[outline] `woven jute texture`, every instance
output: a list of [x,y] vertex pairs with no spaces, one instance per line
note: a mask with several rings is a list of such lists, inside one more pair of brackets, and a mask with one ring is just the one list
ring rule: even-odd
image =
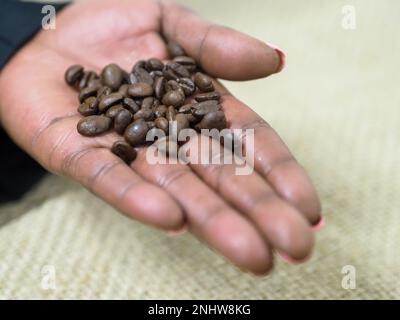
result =
[[[301,265],[287,265],[278,259],[274,273],[267,277],[259,278],[240,272],[188,234],[174,238],[125,218],[78,185],[62,178],[49,176],[33,192],[20,202],[0,207],[0,298],[170,298],[207,299],[220,298],[279,299],[312,298],[331,299],[400,298],[400,195],[400,147],[400,90],[398,20],[400,2],[394,1],[290,1],[231,1],[192,0],[185,2],[212,20],[234,27],[264,40],[277,43],[288,52],[288,64],[282,74],[250,83],[225,83],[238,97],[254,108],[277,129],[315,181],[323,203],[327,225],[317,236],[315,252],[311,260]],[[356,288],[348,291],[342,287],[342,267],[352,265],[356,272]],[[354,6],[356,17],[356,29],[350,30],[342,27],[343,8],[346,4]],[[42,280],[51,270],[55,271],[55,288],[46,290]]]

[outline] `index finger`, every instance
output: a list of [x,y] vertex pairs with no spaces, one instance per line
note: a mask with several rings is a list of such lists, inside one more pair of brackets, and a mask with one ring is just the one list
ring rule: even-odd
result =
[[165,2],[160,2],[161,9],[162,31],[166,39],[175,41],[185,50],[187,54],[195,58],[204,70],[211,75],[215,77],[230,80],[248,80],[260,78],[276,73],[282,70],[285,62],[285,55],[282,50],[230,28],[211,23],[201,18],[186,8],[172,2]]

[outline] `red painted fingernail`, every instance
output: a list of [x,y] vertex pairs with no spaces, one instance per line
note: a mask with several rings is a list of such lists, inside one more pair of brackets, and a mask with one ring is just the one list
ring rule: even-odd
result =
[[175,237],[179,236],[187,232],[188,228],[187,224],[185,223],[182,227],[176,230],[170,230],[166,231],[166,233],[168,236]]
[[286,64],[286,54],[282,49],[275,45],[270,43],[267,43],[268,45],[276,51],[280,59],[280,63],[276,71],[277,73],[283,70]]
[[308,260],[309,258],[309,256],[308,256],[303,259],[298,260],[294,259],[285,253],[281,252],[278,252],[278,254],[282,259],[285,262],[289,264],[299,264],[304,262]]
[[321,218],[317,224],[311,227],[311,228],[314,232],[318,232],[322,230],[321,229],[325,226],[325,221],[324,217],[321,217]]

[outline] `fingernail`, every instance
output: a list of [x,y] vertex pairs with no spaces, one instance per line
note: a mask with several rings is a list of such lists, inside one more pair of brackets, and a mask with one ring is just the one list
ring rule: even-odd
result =
[[176,230],[170,230],[166,231],[166,233],[168,236],[175,237],[182,235],[187,232],[188,228],[187,224],[185,223],[182,227]]
[[321,218],[317,224],[313,226],[311,226],[311,228],[314,232],[318,232],[322,230],[321,229],[325,226],[325,221],[324,217],[321,217]]
[[299,259],[301,260],[294,259],[285,253],[281,252],[278,252],[278,254],[284,262],[288,263],[289,264],[299,264],[304,262],[308,260],[309,258],[309,256],[308,256],[303,259]]
[[277,53],[280,59],[280,63],[276,71],[277,73],[281,71],[282,71],[286,64],[286,54],[282,49],[275,45],[271,43],[267,43],[267,45],[274,49]]

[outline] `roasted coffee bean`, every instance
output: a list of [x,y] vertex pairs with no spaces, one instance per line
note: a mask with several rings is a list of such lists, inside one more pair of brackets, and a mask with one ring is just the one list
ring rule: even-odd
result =
[[152,71],[149,73],[152,78],[155,79],[159,77],[162,77],[163,76],[163,72],[159,70],[154,70],[156,71]]
[[165,90],[166,80],[164,77],[158,77],[155,81],[154,85],[154,89],[155,95],[158,99],[162,99],[163,95],[165,94]]
[[177,114],[176,113],[175,119],[177,126],[177,134],[179,134],[182,129],[190,128],[189,127],[189,123],[188,119],[185,114],[179,114],[181,113]]
[[174,62],[178,63],[186,68],[189,72],[194,72],[192,71],[196,70],[196,63],[194,59],[190,57],[186,56],[178,56],[173,59]]
[[135,73],[130,73],[128,77],[128,84],[135,84],[140,82],[138,77],[137,77]]
[[115,64],[108,64],[102,71],[101,76],[101,80],[104,85],[109,87],[114,91],[118,89],[121,85],[123,80],[123,72],[119,66]]
[[218,111],[222,108],[221,107],[216,100],[210,100],[202,102],[201,102],[193,106],[193,115],[197,117],[202,117],[206,114],[211,112]]
[[188,104],[186,104],[179,108],[179,113],[189,113],[191,112],[193,107],[196,104],[190,103]]
[[102,86],[97,92],[97,97],[100,101],[101,100],[106,96],[111,94],[112,93],[112,89],[106,86]]
[[[123,104],[118,104],[111,107],[106,111],[105,116],[110,117],[108,118],[114,119],[118,113],[122,110],[126,110],[125,109],[122,105]],[[129,112],[128,109],[127,111]]]
[[133,114],[135,114],[140,108],[133,99],[129,98],[124,98],[123,102],[122,100],[122,105]]
[[160,104],[160,101],[159,100],[155,98],[153,101],[153,103],[151,107],[151,108],[154,112]]
[[128,91],[129,95],[133,97],[147,97],[152,95],[154,91],[152,86],[147,83],[140,82],[140,83],[133,84],[129,86]]
[[145,66],[148,71],[152,71],[163,70],[164,65],[162,61],[158,59],[154,58],[150,58],[152,59],[147,60],[145,64]]
[[164,117],[167,111],[167,107],[164,105],[160,105],[155,109],[154,114],[155,112],[155,117]]
[[[166,84],[165,86],[166,92],[174,91],[178,91],[184,98],[185,96],[185,94],[183,90],[177,81],[173,80],[169,80]],[[179,80],[178,78],[177,80]]]
[[174,62],[168,62],[165,67],[164,69],[165,73],[165,76],[169,79],[175,80],[179,78],[186,78],[190,77],[190,74],[188,70],[183,66],[178,63]]
[[189,78],[181,78],[177,80],[179,81],[178,82],[183,91],[185,95],[185,96],[189,96],[193,94],[195,92],[196,88],[196,87],[193,81]]
[[172,58],[179,56],[183,56],[186,55],[186,54],[183,48],[176,42],[172,40],[169,40],[167,44],[167,48],[169,53]]
[[137,146],[144,143],[146,140],[146,135],[149,129],[149,128],[145,120],[141,119],[137,119],[139,120],[136,120],[127,127],[124,134],[125,139],[129,144],[133,146]]
[[152,109],[153,104],[154,102],[154,98],[152,97],[147,97],[143,99],[141,107],[143,109]]
[[118,90],[118,92],[122,94],[124,97],[128,97],[128,90],[129,86],[128,84],[124,84],[120,86]]
[[167,119],[163,117],[159,117],[154,121],[155,127],[156,127],[162,130],[167,134],[168,134],[169,127],[169,123]]
[[66,70],[65,75],[64,77],[67,84],[72,86],[77,84],[82,78],[84,74],[84,70],[82,66],[80,65],[73,65]]
[[144,119],[146,121],[150,121],[154,119],[155,118],[154,115],[153,111],[150,109],[146,109],[144,108],[135,113],[134,118],[135,120],[140,119]]
[[98,78],[97,74],[93,71],[85,71],[83,75],[83,76],[79,82],[78,88],[81,90],[85,88],[89,85],[89,82],[95,79],[99,79]]
[[138,60],[134,65],[132,69],[132,73],[136,71],[137,69],[141,68],[145,68],[146,66],[146,61],[144,60]]
[[221,96],[220,97],[220,93],[216,91],[212,91],[214,92],[200,93],[196,95],[195,95],[194,99],[199,102],[210,100],[215,100],[219,101]]
[[151,76],[148,71],[141,67],[137,67],[133,73],[138,81],[140,84],[140,82],[149,84],[151,87],[154,83],[154,79]]
[[129,165],[132,162],[136,159],[137,154],[136,150],[132,147],[126,142],[121,140],[122,141],[117,141],[113,144],[111,149],[112,153],[116,155]]
[[132,121],[133,115],[132,117],[132,113],[125,109],[121,109],[117,114],[114,119],[114,130],[119,134],[123,134],[126,128]]
[[173,121],[175,120],[176,110],[173,106],[169,106],[166,112],[166,116],[165,116],[168,121]]
[[220,130],[225,129],[227,125],[225,116],[223,112],[221,111],[212,111],[214,112],[207,113],[203,118],[199,124],[197,126],[198,129],[216,129]]
[[86,116],[94,115],[98,113],[98,99],[94,97],[88,97],[90,98],[85,99],[83,103],[79,105],[78,111],[81,115]]
[[200,91],[205,92],[209,92],[214,90],[213,82],[212,81],[211,77],[208,76],[200,72],[197,72],[194,77],[194,81],[196,86],[198,87]]
[[177,90],[173,90],[175,91],[170,91],[165,94],[162,99],[162,103],[165,105],[170,106],[179,107],[183,104],[185,100],[185,96],[179,91]]
[[99,107],[99,111],[102,113],[112,106],[120,103],[124,98],[124,96],[120,93],[116,92],[106,96],[101,100],[100,99]]
[[79,121],[77,127],[78,132],[82,135],[87,136],[95,136],[104,133],[109,130],[112,123],[111,119],[107,117],[103,116],[93,115],[84,118]]
[[92,87],[87,87],[81,90],[79,94],[79,100],[81,103],[89,97],[93,96],[97,96],[97,92],[99,88],[99,86],[90,86]]
[[155,124],[154,121],[148,121],[146,122],[150,130],[154,128],[155,128]]
[[189,113],[187,114],[185,114],[188,120],[191,125],[198,123],[201,120],[193,115],[194,114]]
[[102,85],[102,83],[100,79],[96,77],[98,76],[96,75],[97,76],[90,79],[89,80],[87,86],[88,87],[96,86],[101,87]]

